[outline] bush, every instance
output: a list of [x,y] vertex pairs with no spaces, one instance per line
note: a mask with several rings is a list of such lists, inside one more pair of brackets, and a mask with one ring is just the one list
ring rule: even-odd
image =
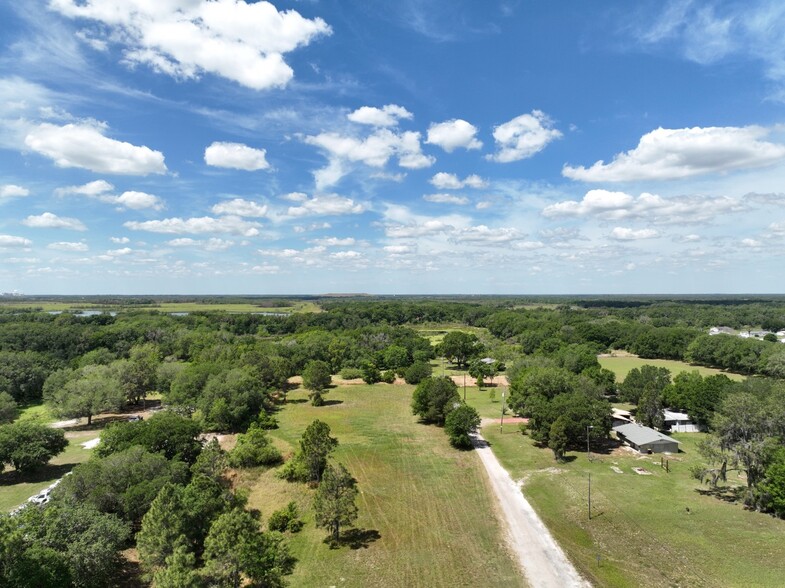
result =
[[365,383],[371,385],[381,381],[381,373],[377,366],[370,362],[366,362],[362,368],[362,377]]
[[345,367],[340,371],[339,375],[342,379],[347,380],[359,379],[363,377],[363,373],[359,368],[351,367]]
[[396,375],[393,370],[387,370],[381,373],[381,382],[389,384],[393,384],[395,381]]
[[281,452],[271,444],[264,430],[257,426],[252,426],[246,434],[238,435],[237,445],[229,454],[229,464],[233,467],[253,467],[262,465],[269,466],[280,464],[282,460]]
[[309,479],[309,470],[305,460],[300,456],[302,455],[298,453],[281,467],[276,473],[276,477],[291,482],[307,482]]
[[404,372],[404,378],[407,384],[415,385],[420,383],[423,380],[431,376],[432,372],[432,369],[429,363],[422,361],[417,361],[407,368]]
[[278,422],[274,415],[269,414],[264,411],[261,411],[256,419],[256,423],[259,428],[267,430],[278,429]]
[[288,531],[295,533],[298,532],[303,528],[303,523],[299,518],[299,513],[295,502],[292,501],[283,509],[273,512],[268,521],[268,530],[281,532]]

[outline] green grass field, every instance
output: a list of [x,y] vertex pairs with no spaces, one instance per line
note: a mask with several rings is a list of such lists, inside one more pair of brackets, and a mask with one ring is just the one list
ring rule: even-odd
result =
[[409,407],[413,387],[378,384],[373,386],[348,386],[331,390],[326,397],[328,405],[316,408],[306,404],[304,391],[291,392],[290,402],[278,415],[282,427],[270,433],[281,450],[292,452],[304,428],[316,418],[328,423],[341,444],[333,456],[356,477],[361,494],[358,502],[361,545],[330,549],[323,541],[327,531],[314,528],[311,507],[314,491],[301,484],[291,484],[275,479],[273,471],[252,470],[240,473],[239,485],[250,489],[249,506],[262,510],[264,519],[293,499],[305,514],[306,528],[291,538],[292,550],[299,561],[289,584],[293,586],[390,587],[435,586],[511,587],[525,584],[507,550],[481,463],[474,453],[453,450],[441,428],[418,424]]
[[639,368],[643,365],[652,365],[658,367],[664,367],[671,371],[672,377],[684,371],[690,372],[697,371],[704,377],[719,374],[723,374],[736,381],[741,381],[745,379],[743,375],[727,372],[712,368],[701,366],[694,366],[687,363],[673,360],[645,359],[630,355],[631,356],[605,357],[598,357],[599,361],[602,367],[613,371],[616,375],[617,381],[621,382],[632,369]]
[[[745,511],[739,504],[732,504],[705,493],[707,489],[689,476],[689,466],[700,460],[695,447],[702,434],[676,434],[684,452],[670,458],[671,474],[662,470],[658,455],[639,456],[593,453],[593,461],[589,462],[585,453],[568,453],[573,460],[562,464],[554,461],[551,450],[536,448],[530,439],[511,427],[500,434],[497,426],[484,427],[483,434],[514,479],[525,479],[524,493],[575,565],[596,586],[700,586],[713,587],[782,586],[785,574],[785,521],[764,514]],[[592,519],[588,520],[588,487],[590,473],[592,486]],[[637,475],[631,467],[644,467],[652,475]],[[611,466],[619,468],[623,473],[616,473]]]
[[198,312],[257,313],[263,312],[278,313],[321,312],[319,306],[313,302],[303,301],[294,301],[290,305],[279,307],[266,307],[248,303],[223,303],[219,302],[209,303],[187,302],[164,302],[146,305],[136,304],[126,306],[113,304],[109,305],[79,302],[41,301],[0,301],[0,307],[6,307],[24,309],[35,309],[47,312],[59,312],[72,311],[76,312],[84,310],[95,311],[124,311],[152,310],[164,313],[191,312]]
[[99,434],[95,431],[82,431],[84,432],[68,433],[69,444],[63,453],[53,459],[45,466],[38,471],[23,477],[10,469],[0,474],[0,511],[7,512],[22,504],[30,497],[47,487],[56,480],[62,477],[76,465],[87,461],[92,453],[92,449],[86,449],[81,446],[83,442],[94,438]]

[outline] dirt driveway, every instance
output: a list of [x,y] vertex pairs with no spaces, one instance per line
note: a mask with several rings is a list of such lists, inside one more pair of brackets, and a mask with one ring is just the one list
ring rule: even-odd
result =
[[535,588],[557,588],[590,587],[589,583],[582,578],[563,552],[524,496],[518,484],[514,482],[507,471],[502,467],[486,441],[478,433],[473,436],[474,446],[488,474],[491,485],[496,496],[507,525],[509,545],[516,555],[529,585]]

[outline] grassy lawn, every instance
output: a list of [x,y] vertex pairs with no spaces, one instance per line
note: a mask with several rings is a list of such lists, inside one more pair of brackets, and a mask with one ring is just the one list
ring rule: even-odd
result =
[[44,404],[37,404],[24,407],[19,410],[17,420],[24,421],[28,420],[38,422],[42,424],[46,424],[57,420],[51,412],[50,408]]
[[80,444],[99,435],[96,431],[79,431],[81,432],[68,433],[69,443],[64,452],[52,460],[40,470],[26,476],[20,476],[14,471],[10,469],[0,474],[0,511],[9,511],[25,502],[28,498],[39,492],[64,475],[76,465],[88,460],[93,450],[83,448]]
[[[574,460],[559,464],[554,461],[550,450],[536,448],[530,440],[511,427],[500,434],[497,426],[488,426],[482,431],[498,457],[515,479],[525,479],[524,493],[575,565],[595,586],[740,586],[782,586],[785,575],[785,522],[767,515],[745,511],[740,505],[728,503],[706,493],[707,488],[690,477],[689,467],[700,460],[695,447],[702,434],[674,434],[682,444],[683,452],[671,457],[669,474],[661,469],[659,455],[638,456],[630,454],[593,453],[593,461],[589,462],[585,453],[567,454]],[[588,519],[588,487],[590,473],[592,490],[592,520]],[[644,467],[651,475],[636,475],[632,467]]]
[[598,357],[599,361],[602,367],[613,371],[616,375],[617,382],[621,382],[632,369],[639,368],[643,365],[652,365],[658,367],[664,367],[671,371],[672,377],[684,371],[690,372],[697,371],[704,377],[713,375],[722,374],[728,376],[731,380],[740,381],[744,380],[746,377],[742,375],[723,371],[717,369],[701,366],[694,366],[687,363],[673,360],[649,359],[644,359],[630,355],[629,356],[609,357]]
[[433,586],[514,587],[525,583],[507,551],[482,465],[474,453],[452,450],[442,429],[418,424],[409,407],[413,387],[378,384],[335,388],[326,396],[327,406],[316,408],[306,403],[304,391],[290,392],[290,402],[278,415],[282,427],[270,434],[284,452],[293,450],[304,428],[317,418],[329,424],[340,445],[333,456],[356,477],[360,491],[357,545],[331,549],[323,542],[327,531],[314,528],[311,507],[314,491],[301,484],[289,484],[276,479],[273,471],[252,470],[241,473],[237,482],[250,490],[249,506],[260,509],[264,518],[294,499],[304,514],[305,529],[291,538],[292,550],[299,561],[289,584],[300,587]]

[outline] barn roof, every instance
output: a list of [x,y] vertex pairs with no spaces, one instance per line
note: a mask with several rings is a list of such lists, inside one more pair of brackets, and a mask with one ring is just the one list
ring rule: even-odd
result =
[[614,427],[613,430],[622,435],[631,442],[639,446],[663,441],[679,443],[678,441],[651,428],[635,423],[625,424]]

